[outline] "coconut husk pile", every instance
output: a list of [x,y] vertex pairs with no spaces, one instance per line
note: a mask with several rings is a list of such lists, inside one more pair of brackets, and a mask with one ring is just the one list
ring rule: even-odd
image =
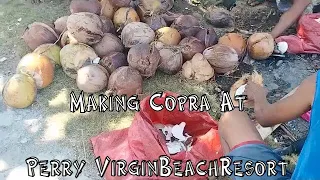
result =
[[[35,65],[41,67],[43,71],[51,72],[52,67],[46,64],[48,59],[54,67],[61,67],[69,77],[74,79],[79,89],[88,93],[95,93],[103,91],[110,93],[129,96],[143,93],[143,80],[154,76],[157,70],[172,75],[179,73],[187,79],[195,80],[201,82],[211,79],[218,73],[222,74],[230,72],[238,66],[240,57],[244,52],[246,42],[240,34],[232,34],[219,39],[213,27],[202,27],[195,16],[170,12],[174,4],[174,0],[72,0],[70,6],[70,15],[60,17],[54,22],[34,22],[27,27],[22,37],[28,48],[42,58],[36,58],[46,62]],[[46,86],[51,83],[51,77],[41,78],[35,73],[28,74],[35,79],[36,84],[46,82]],[[254,48],[259,49],[256,40]]]

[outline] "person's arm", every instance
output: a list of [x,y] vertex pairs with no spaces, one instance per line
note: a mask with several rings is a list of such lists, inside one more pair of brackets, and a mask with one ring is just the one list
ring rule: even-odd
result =
[[314,74],[303,81],[299,87],[290,95],[272,104],[269,103],[266,98],[266,91],[263,92],[262,88],[252,82],[248,83],[245,93],[248,95],[248,99],[254,100],[254,105],[255,115],[256,121],[264,127],[269,127],[278,124],[282,123],[287,122],[296,118],[310,109],[313,101],[315,90],[316,79],[316,75]]
[[311,2],[311,0],[294,0],[294,2],[290,9],[284,13],[281,17],[279,21],[273,29],[271,33],[271,35],[274,37],[272,38],[277,38],[279,36],[286,30],[294,23],[295,23],[302,14],[306,8]]

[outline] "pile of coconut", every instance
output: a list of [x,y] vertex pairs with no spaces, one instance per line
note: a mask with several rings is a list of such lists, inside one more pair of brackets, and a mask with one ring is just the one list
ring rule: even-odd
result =
[[[37,91],[50,85],[54,79],[55,68],[61,66],[63,70],[69,77],[74,79],[79,89],[88,93],[94,93],[105,91],[120,95],[126,95],[141,94],[143,90],[143,79],[153,77],[158,70],[171,75],[180,73],[186,78],[202,82],[213,78],[216,73],[226,73],[232,71],[239,63],[239,57],[243,56],[247,46],[247,41],[238,33],[229,33],[219,38],[212,27],[202,27],[198,19],[191,15],[178,14],[170,11],[174,4],[174,0],[73,0],[70,5],[70,15],[58,18],[54,23],[47,23],[35,22],[29,25],[23,35],[23,39],[29,48],[33,51],[23,57],[18,65],[16,74],[8,80],[3,91],[4,102],[9,106],[16,108],[25,108],[32,104],[36,97]],[[264,59],[271,55],[274,47],[273,40],[269,34],[257,33],[248,39],[248,52],[253,58]]]

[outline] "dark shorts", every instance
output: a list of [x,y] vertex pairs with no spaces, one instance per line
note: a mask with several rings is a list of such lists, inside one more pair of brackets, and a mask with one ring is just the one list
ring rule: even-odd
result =
[[[247,141],[249,142],[244,142],[234,147],[231,151],[227,156],[232,159],[232,163],[230,168],[233,172],[230,178],[237,180],[263,180],[261,179],[281,180],[290,179],[292,174],[286,170],[284,170],[285,165],[280,165],[283,160],[279,155],[273,152],[271,148],[260,141]],[[242,168],[237,170],[237,172],[243,172],[243,177],[239,174],[235,175],[235,167]],[[276,173],[276,175],[273,174]]]

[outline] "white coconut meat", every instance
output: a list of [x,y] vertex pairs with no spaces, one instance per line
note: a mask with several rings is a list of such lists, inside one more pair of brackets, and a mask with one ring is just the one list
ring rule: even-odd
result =
[[236,90],[235,95],[236,96],[242,95],[244,93],[245,89],[245,88],[247,84],[245,84],[241,86]]
[[279,42],[277,45],[277,50],[282,54],[283,54],[288,50],[288,46],[287,42]]

